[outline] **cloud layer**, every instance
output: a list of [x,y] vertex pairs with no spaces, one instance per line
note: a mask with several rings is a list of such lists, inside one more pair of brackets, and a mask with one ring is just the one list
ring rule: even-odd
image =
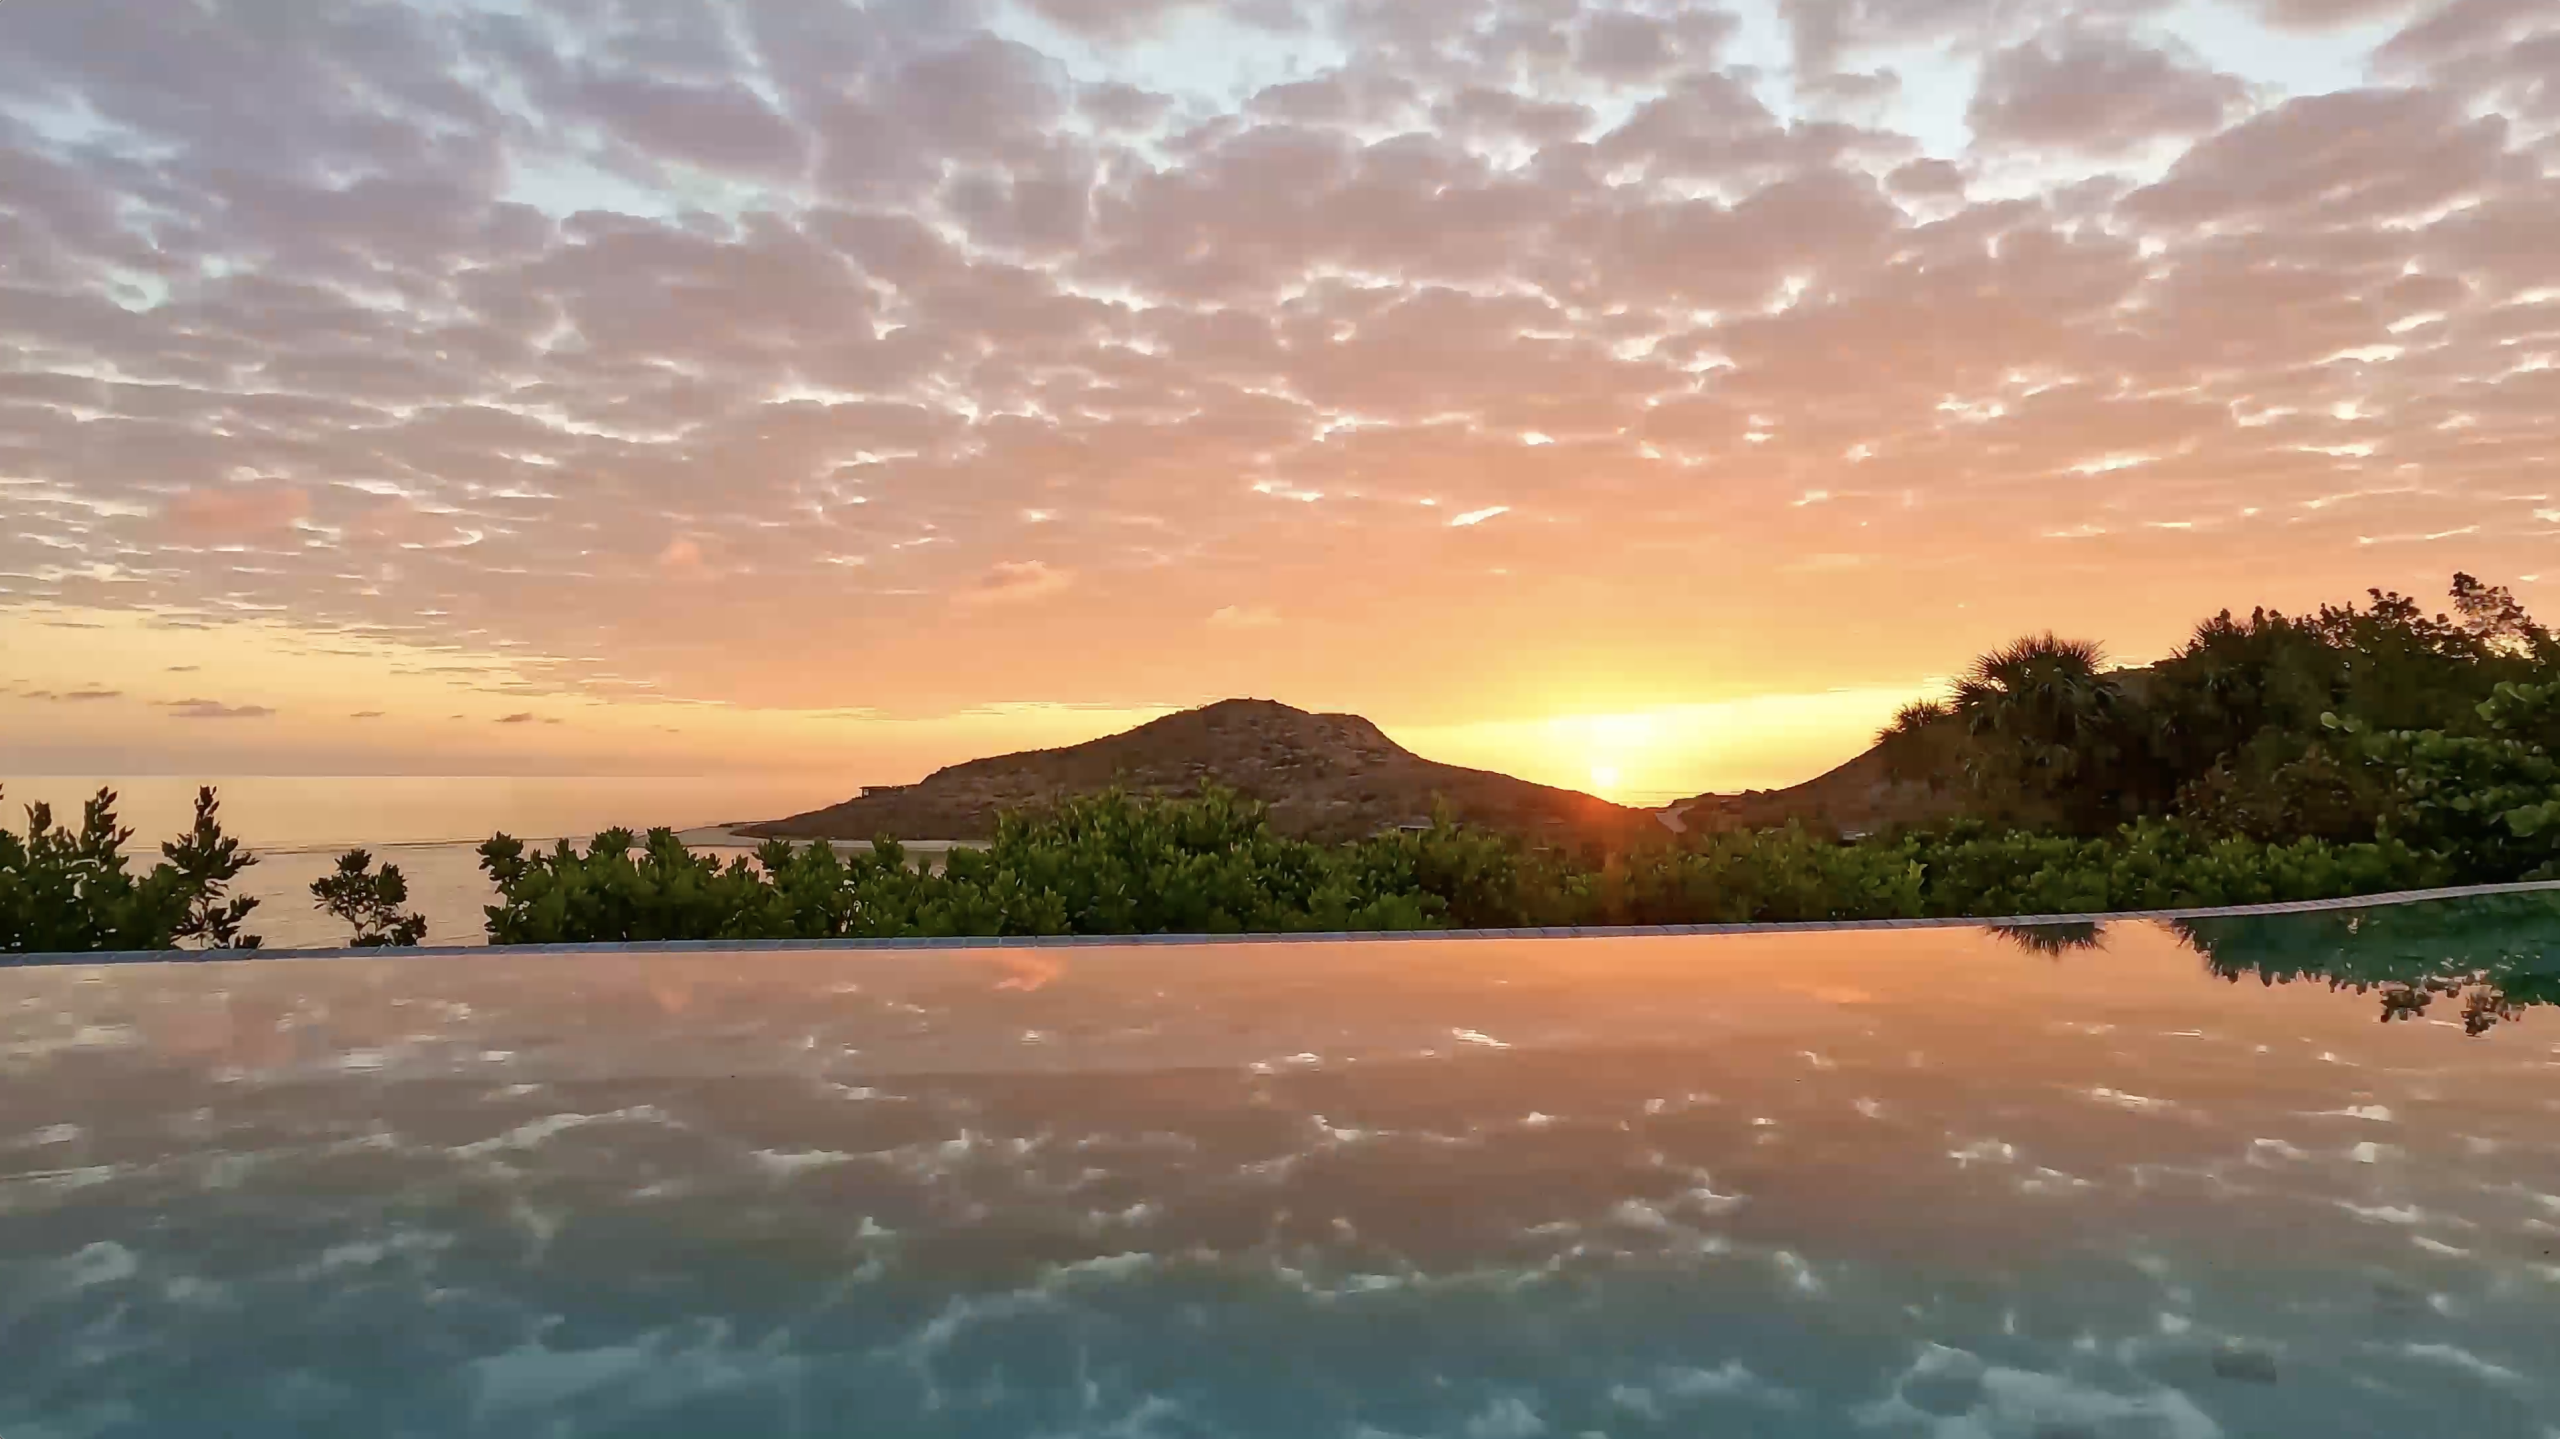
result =
[[164,702],[164,706],[175,718],[189,720],[225,720],[270,718],[277,713],[272,707],[253,704],[230,704],[210,699],[190,698]]
[[[2216,16],[2346,56],[2343,82],[2258,72],[2156,6],[1788,0],[1764,12],[1583,0],[957,0],[338,5],[285,22],[248,3],[17,0],[0,22],[0,606],[141,607],[186,623],[283,614],[316,631],[512,655],[547,689],[905,713],[997,700],[1128,702],[1251,690],[1445,713],[1575,688],[1823,684],[1906,669],[1915,634],[1992,638],[2013,620],[2081,625],[2134,650],[2203,604],[2312,596],[2467,565],[2509,580],[2535,574],[2560,525],[2549,469],[2560,435],[2560,23],[2519,0],[2266,0]],[[259,709],[191,700],[173,713],[237,718]]]

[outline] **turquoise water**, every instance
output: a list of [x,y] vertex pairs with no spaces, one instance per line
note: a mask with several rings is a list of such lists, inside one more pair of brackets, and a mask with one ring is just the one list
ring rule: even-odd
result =
[[2538,896],[2340,915],[2002,936],[1979,931],[1021,951],[399,959],[0,970],[0,1436],[409,1435],[1441,1436],[1906,1435],[1962,1439],[2167,1439],[2560,1434],[2560,1125],[2559,902]]

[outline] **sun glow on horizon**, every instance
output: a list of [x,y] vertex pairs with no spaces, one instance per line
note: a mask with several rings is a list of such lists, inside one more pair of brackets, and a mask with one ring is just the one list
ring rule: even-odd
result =
[[[279,775],[331,773],[713,774],[775,769],[839,776],[845,786],[911,782],[948,763],[1099,739],[1168,713],[1186,698],[1126,709],[1032,703],[893,717],[864,711],[781,709],[582,694],[548,683],[501,655],[467,656],[264,624],[170,629],[129,613],[64,609],[16,632],[14,684],[0,687],[0,715],[18,741],[0,761],[0,773]],[[1781,787],[1820,773],[1858,754],[1899,706],[1935,687],[1918,679],[1908,684],[1755,696],[1600,713],[1415,725],[1373,714],[1393,739],[1426,759],[1490,770],[1643,807],[1713,791]],[[53,744],[29,743],[72,717],[79,725]],[[1316,696],[1280,696],[1313,711],[1343,707]]]
[[1902,705],[1941,688],[1934,680],[1916,679],[1908,684],[1758,696],[1619,712],[1433,726],[1386,726],[1391,736],[1425,758],[1507,773],[1540,783],[1581,790],[1624,804],[1648,808],[1704,793],[1783,787],[1814,777],[1860,754]]

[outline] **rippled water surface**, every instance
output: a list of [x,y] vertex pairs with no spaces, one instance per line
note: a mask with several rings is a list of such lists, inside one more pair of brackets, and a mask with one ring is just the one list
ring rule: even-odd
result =
[[1962,930],[1698,938],[988,951],[326,960],[0,971],[0,1435],[1454,1436],[1860,1435],[2077,1439],[2560,1434],[2560,1013],[2547,1012],[2560,909],[2536,899],[2023,939]]

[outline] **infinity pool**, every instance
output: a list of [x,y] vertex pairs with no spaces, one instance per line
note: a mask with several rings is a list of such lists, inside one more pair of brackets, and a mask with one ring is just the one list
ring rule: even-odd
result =
[[2560,901],[2544,895],[2344,914],[2086,929],[938,952],[433,957],[0,970],[0,1435],[691,1436],[1899,1436],[1993,1439],[2560,1435],[2560,1012]]

